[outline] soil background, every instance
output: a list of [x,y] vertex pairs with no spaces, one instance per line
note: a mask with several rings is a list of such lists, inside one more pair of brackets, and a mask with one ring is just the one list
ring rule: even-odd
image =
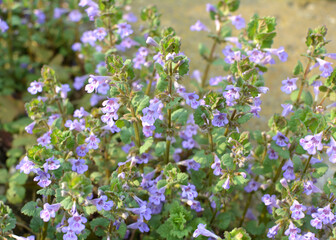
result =
[[[281,104],[290,97],[280,91],[281,81],[292,75],[292,70],[299,59],[305,67],[306,59],[300,55],[306,51],[305,39],[308,29],[323,25],[326,25],[328,29],[327,40],[333,40],[326,46],[329,53],[336,52],[336,0],[316,0],[241,0],[240,9],[234,14],[240,14],[245,18],[246,22],[256,13],[260,16],[274,16],[277,20],[276,36],[273,47],[277,48],[283,45],[289,56],[288,61],[284,63],[277,61],[277,64],[270,66],[269,71],[265,74],[266,86],[271,89],[262,99],[262,110],[259,119],[254,119],[249,122],[249,127],[252,126],[256,129],[267,130],[267,120],[276,112],[281,113],[282,109]],[[216,4],[217,1],[193,0],[137,0],[133,6],[133,12],[139,12],[140,8],[149,4],[153,4],[157,6],[160,13],[162,14],[161,21],[162,26],[172,26],[182,39],[182,50],[191,60],[190,67],[190,73],[197,69],[204,71],[204,62],[201,58],[198,52],[198,43],[203,42],[210,48],[212,43],[205,32],[191,32],[188,28],[198,20],[200,20],[211,29],[214,29],[214,24],[210,19],[205,9],[206,3]],[[225,72],[218,69],[214,69],[210,76],[225,75]],[[216,49],[216,56],[223,57],[222,51],[223,47]]]

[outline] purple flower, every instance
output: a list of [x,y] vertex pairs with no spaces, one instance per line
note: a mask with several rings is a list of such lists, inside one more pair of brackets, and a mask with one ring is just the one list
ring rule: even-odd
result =
[[151,216],[152,212],[150,208],[148,206],[147,208],[147,203],[144,201],[143,201],[139,203],[140,207],[138,208],[126,208],[126,210],[131,211],[136,214],[139,215],[141,220],[146,219],[147,221],[151,219]]
[[51,184],[50,175],[50,174],[46,172],[39,169],[38,170],[37,168],[36,173],[39,175],[37,176],[32,180],[37,181],[38,181],[38,185],[43,188],[49,186]]
[[45,21],[46,17],[44,13],[42,13],[44,12],[38,9],[36,9],[34,10],[34,14],[37,18],[37,22],[40,24],[43,24]]
[[132,39],[128,37],[126,38],[124,38],[120,44],[116,45],[117,50],[120,51],[125,51],[133,46],[140,45],[137,42]]
[[319,218],[322,220],[323,224],[334,224],[336,220],[335,221],[335,216],[332,212],[330,208],[330,204],[327,205],[327,206],[323,208],[319,208],[317,211],[318,215],[319,213]]
[[201,235],[207,237],[209,237],[217,239],[221,239],[220,237],[210,231],[205,228],[207,226],[204,224],[200,223],[199,225],[198,223],[197,229],[194,231],[193,236],[195,238],[196,238]]
[[285,52],[284,47],[280,47],[277,49],[263,49],[269,52],[274,55],[278,56],[279,60],[283,62],[286,62],[288,57],[288,54]]
[[329,157],[329,161],[333,163],[336,163],[336,142],[333,138],[332,136],[329,144],[329,148],[326,150],[326,154],[327,153]]
[[76,130],[76,131],[80,132],[84,130],[85,130],[85,119],[80,119],[79,122],[76,118],[75,120],[71,121],[73,120],[67,120],[64,126],[68,128],[72,131],[72,130]]
[[54,10],[54,17],[53,15],[54,19],[56,19],[60,18],[63,14],[67,12],[67,9],[61,8],[56,7]]
[[227,120],[227,115],[226,113],[222,113],[218,112],[220,113],[214,114],[214,118],[212,120],[212,124],[213,126],[222,127],[229,123],[228,118]]
[[81,49],[81,45],[82,47],[81,43],[77,42],[73,44],[71,48],[73,51],[80,51]]
[[165,194],[165,189],[164,187],[160,189],[157,189],[155,185],[154,187],[150,188],[149,191],[150,195],[149,198],[149,202],[154,204],[155,205],[160,205],[162,201],[165,201],[165,197],[164,192]]
[[294,112],[291,110],[293,109],[293,105],[289,104],[281,104],[282,108],[283,106],[282,116],[286,117],[290,112]]
[[137,20],[137,18],[132,12],[128,12],[130,13],[127,13],[123,15],[123,19],[127,21],[128,22],[136,22]]
[[72,10],[69,14],[68,16],[70,21],[75,22],[79,22],[81,20],[82,16],[81,12],[78,10]]
[[251,179],[248,184],[249,185],[245,186],[244,190],[247,192],[257,191],[261,184],[260,183],[255,181],[256,180]]
[[141,233],[142,231],[142,233],[145,232],[149,232],[150,229],[149,228],[147,224],[140,219],[138,219],[138,221],[127,226],[128,228],[133,229],[139,229]]
[[320,132],[320,133],[313,135],[309,135],[301,139],[300,140],[300,145],[311,155],[315,155],[317,150],[320,151],[323,149],[322,138],[323,132]]
[[276,195],[274,195],[270,196],[269,194],[265,194],[262,198],[262,200],[266,206],[277,207],[276,199]]
[[280,132],[276,132],[278,133],[272,138],[276,143],[278,146],[283,147],[287,146],[287,145],[289,141],[289,139],[284,135]]
[[87,222],[87,219],[84,217],[80,215],[76,212],[75,213],[72,217],[68,219],[69,226],[72,230],[73,231],[77,234],[78,234],[84,230],[86,225],[82,224]]
[[61,87],[57,86],[56,87],[56,93],[60,93],[61,97],[61,98],[65,99],[67,98],[67,94],[70,90],[71,92],[71,89],[69,85],[67,84],[62,84]]
[[301,229],[297,228],[291,221],[288,228],[285,232],[285,235],[290,237],[288,238],[291,240],[295,240],[297,235],[297,234],[301,232]]
[[213,174],[217,176],[220,175],[222,170],[220,160],[216,154],[214,157],[214,162],[211,166],[212,169],[214,169]]
[[188,171],[192,169],[196,171],[198,171],[201,166],[200,163],[198,163],[192,159],[188,159],[183,161],[178,162],[178,165],[181,165],[186,166]]
[[297,89],[296,82],[298,79],[299,78],[294,78],[290,79],[289,76],[287,79],[282,81],[282,85],[281,90],[282,91],[287,94],[289,94],[295,90]]
[[76,152],[79,157],[84,157],[87,153],[89,150],[86,146],[87,145],[82,144],[84,145],[81,145],[76,148]]
[[83,107],[80,107],[80,109],[76,109],[74,112],[73,117],[81,118],[84,117],[89,116],[89,113],[86,111],[85,110]]
[[278,159],[278,153],[275,151],[273,150],[275,149],[269,148],[267,154],[268,152],[268,155],[269,159],[274,160]]
[[81,76],[75,77],[73,87],[77,90],[81,89],[84,85],[85,82],[88,77],[87,75],[83,75],[85,76]]
[[25,131],[30,134],[33,134],[33,132],[32,132],[35,126],[36,122],[34,120],[33,122],[29,124],[29,125],[25,127]]
[[183,185],[181,186],[182,192],[181,196],[182,198],[186,198],[190,200],[192,200],[198,196],[198,194],[196,190],[196,187],[193,185],[189,183],[188,184],[187,186]]
[[63,240],[76,240],[78,239],[75,232],[74,231],[70,226],[65,226],[67,227],[63,227],[62,230],[63,233],[67,233],[63,235]]
[[51,136],[50,138],[51,132],[47,132],[39,138],[37,140],[38,144],[45,147],[49,148],[49,144],[51,143]]
[[255,64],[260,64],[265,55],[265,53],[257,49],[254,49],[250,51],[247,51],[247,55],[249,56],[249,60],[252,62],[257,63]]
[[318,95],[320,91],[319,88],[319,87],[323,85],[324,84],[320,81],[315,81],[310,85],[313,86],[313,90],[315,95],[315,101],[319,100],[318,99]]
[[121,23],[117,25],[118,28],[117,32],[121,37],[122,39],[132,34],[133,32],[132,28],[130,27],[132,26],[126,23]]
[[91,22],[92,21],[93,21],[95,17],[97,17],[100,13],[98,4],[93,1],[90,1],[88,5],[90,6],[85,10]]
[[85,139],[85,141],[87,144],[87,148],[90,149],[98,149],[99,146],[97,145],[100,143],[100,139],[96,137],[92,132],[89,137]]
[[82,174],[88,170],[88,166],[85,164],[85,160],[80,158],[76,159],[70,159],[70,161],[72,165],[72,171],[79,173],[77,174]]
[[322,73],[321,72],[321,76],[326,78],[330,76],[333,71],[333,69],[331,65],[332,63],[326,61],[319,58],[316,58],[317,62],[319,65],[319,69]]
[[44,85],[42,82],[40,82],[34,81],[30,83],[30,87],[28,87],[28,92],[34,95],[38,93],[38,92],[42,92],[42,89]]
[[204,210],[201,206],[200,202],[196,200],[187,200],[187,204],[191,207],[191,209],[195,210],[196,212],[200,212]]
[[207,3],[206,6],[206,11],[209,12],[216,12],[217,10],[214,5]]
[[229,19],[238,31],[239,30],[245,28],[245,24],[246,26],[244,18],[241,17],[241,15],[236,15],[238,16],[232,16],[228,17]]
[[227,78],[222,76],[218,76],[216,77],[210,78],[209,81],[209,85],[212,86],[216,86],[221,82]]
[[9,27],[8,25],[4,20],[0,19],[0,28],[2,32],[3,33],[7,31]]
[[229,175],[223,184],[222,187],[226,190],[228,190],[230,187],[230,180]]
[[106,28],[101,27],[96,29],[95,28],[94,33],[95,35],[98,40],[100,41],[104,40],[104,39],[107,35],[107,33],[105,29]]
[[302,236],[301,240],[318,240],[318,238],[316,238],[314,233],[308,232]]
[[25,156],[16,167],[16,169],[20,169],[21,174],[23,171],[25,174],[29,174],[34,169],[35,165],[32,161],[31,162],[27,156]]
[[312,215],[311,215],[313,219],[310,222],[311,226],[315,227],[317,229],[322,229],[322,219],[321,221],[319,213],[312,213]]
[[267,232],[267,237],[270,238],[272,238],[273,239],[277,234],[280,227],[280,225],[278,224],[269,229],[268,234]]
[[208,31],[208,29],[202,22],[198,20],[195,24],[190,27],[190,30],[193,31]]
[[53,114],[49,116],[47,124],[49,125],[47,126],[52,126],[55,120],[59,119],[61,116],[60,114]]
[[54,204],[50,205],[49,203],[45,203],[43,209],[40,213],[40,215],[41,219],[45,222],[47,222],[51,219],[49,218],[55,218],[57,212],[61,206],[61,204]]
[[98,211],[101,211],[103,209],[106,211],[110,211],[112,208],[114,204],[113,201],[107,201],[108,197],[104,195],[96,199],[91,200],[96,207]]
[[80,39],[82,43],[86,44],[87,43],[93,47],[95,46],[95,43],[97,39],[95,33],[94,35],[94,31],[87,31],[83,33]]
[[304,192],[302,192],[306,194],[307,195],[311,195],[309,194],[321,192],[321,190],[317,187],[314,185],[312,181],[308,181],[304,183]]
[[236,101],[236,100],[240,98],[240,90],[242,90],[238,87],[234,87],[233,85],[227,85],[225,89],[227,91],[223,92],[223,96],[226,100],[226,102],[228,106],[232,106],[235,105]]
[[88,83],[85,87],[85,91],[88,91],[86,92],[91,93],[98,90],[99,86],[104,83],[108,80],[108,77],[106,76],[98,76],[90,75],[90,77],[88,81],[89,85]]
[[56,159],[55,161],[54,156],[53,156],[50,158],[46,159],[46,163],[43,164],[44,169],[47,173],[48,170],[55,170],[59,168],[60,166],[60,161]]
[[292,211],[291,217],[296,220],[298,220],[304,218],[305,214],[304,216],[303,210],[304,212],[307,208],[303,205],[301,204],[296,200],[294,200],[292,206],[290,207],[291,213]]
[[289,180],[294,180],[295,178],[294,169],[292,161],[290,159],[283,165],[282,169],[284,172],[283,174],[284,178],[288,179]]

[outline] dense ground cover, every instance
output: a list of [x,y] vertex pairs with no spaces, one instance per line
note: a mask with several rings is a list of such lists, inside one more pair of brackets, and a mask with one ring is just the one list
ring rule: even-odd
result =
[[[198,69],[189,69],[190,59],[182,52],[181,39],[171,27],[161,26],[160,14],[155,6],[145,6],[141,11],[139,20],[131,10],[131,1],[102,1],[82,0],[49,4],[45,1],[1,2],[3,10],[0,23],[3,58],[1,64],[3,71],[2,91],[27,101],[25,105],[27,116],[18,121],[2,124],[2,134],[16,137],[11,145],[4,140],[1,172],[0,233],[4,239],[186,239],[194,238],[229,239],[323,239],[336,237],[333,225],[336,221],[334,213],[336,184],[334,177],[318,183],[328,169],[326,162],[336,163],[335,104],[329,100],[335,95],[336,73],[332,66],[336,54],[327,52],[327,28],[323,26],[308,30],[305,42],[307,50],[294,67],[292,75],[282,81],[281,91],[292,99],[282,104],[283,110],[281,114],[276,113],[268,120],[268,131],[243,128],[250,119],[258,118],[262,105],[261,96],[267,94],[264,75],[273,64],[280,64],[287,60],[288,55],[282,46],[272,46],[276,33],[276,18],[255,15],[247,21],[238,14],[239,0],[222,0],[204,7],[213,23],[213,28],[197,21],[189,30],[206,34],[213,42],[211,46],[199,44],[199,52],[205,63]],[[221,76],[209,77],[213,66],[221,67]],[[140,30],[133,29],[134,24],[141,24]],[[33,51],[37,46],[41,51]]]

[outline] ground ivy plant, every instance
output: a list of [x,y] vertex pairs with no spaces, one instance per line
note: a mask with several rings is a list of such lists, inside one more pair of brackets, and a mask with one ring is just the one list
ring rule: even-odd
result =
[[[190,60],[181,49],[181,39],[172,28],[160,26],[160,13],[154,5],[142,9],[140,15],[142,28],[135,31],[130,23],[138,20],[129,10],[129,1],[101,1],[81,0],[78,5],[95,24],[95,29],[84,32],[75,48],[79,58],[88,63],[97,59],[102,61],[88,77],[78,76],[73,84],[74,90],[59,81],[57,71],[46,65],[42,68],[41,77],[31,83],[28,92],[37,97],[26,103],[26,111],[32,122],[26,128],[27,132],[37,136],[37,142],[18,163],[16,176],[4,181],[9,186],[5,201],[0,203],[0,230],[5,239],[133,239],[240,239],[334,239],[336,179],[332,176],[328,179],[323,177],[336,160],[336,115],[334,99],[336,88],[336,72],[331,65],[336,54],[326,52],[326,26],[309,29],[306,39],[307,50],[294,68],[292,75],[282,81],[281,91],[291,96],[283,105],[283,113],[276,113],[268,120],[268,131],[248,130],[246,123],[253,118],[258,118],[262,105],[261,96],[267,93],[264,74],[272,64],[284,62],[288,56],[283,47],[273,47],[276,24],[275,18],[255,15],[247,23],[237,12],[239,0],[219,0],[216,5],[207,4],[206,9],[215,26],[213,32],[199,20],[190,27],[190,31],[205,31],[213,41],[212,47],[200,44],[199,51],[204,61],[200,69],[189,69]],[[18,204],[27,185],[32,185],[20,213],[15,213],[5,204]],[[213,64],[222,67],[222,75],[209,78]],[[83,88],[87,97],[85,103],[71,98]],[[16,224],[23,229],[20,238],[14,228]]]

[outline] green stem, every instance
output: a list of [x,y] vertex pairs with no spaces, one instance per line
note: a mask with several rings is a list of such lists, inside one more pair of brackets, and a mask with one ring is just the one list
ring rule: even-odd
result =
[[[313,59],[309,58],[309,61],[304,72],[304,74],[301,80],[301,83],[299,91],[297,98],[295,102],[295,105],[298,105],[299,102],[301,97],[302,93],[305,83],[307,77],[310,70],[311,62],[312,64],[312,60]],[[314,53],[314,49],[313,48],[312,54]]]
[[[207,84],[206,83],[208,82],[206,82],[209,72],[211,66],[214,59],[213,60],[214,55],[213,57],[218,41],[217,39],[218,38],[214,39],[213,45],[212,45],[209,56],[207,60],[207,64],[205,68],[201,83],[201,86],[202,90],[200,91],[203,91]],[[219,28],[218,34],[217,32],[217,37],[219,37],[221,32]]]
[[146,89],[145,95],[149,96],[150,95],[150,91],[152,86],[152,83],[156,73],[156,70],[154,69],[152,76],[150,79]]
[[[166,164],[169,163],[169,158],[170,142],[171,144],[170,137],[172,128],[171,113],[171,108],[167,109],[168,121],[168,126],[166,140],[166,149],[165,160]],[[172,71],[172,64],[170,64],[170,71],[169,82],[168,89],[170,97],[172,96],[172,86],[173,82]]]
[[312,156],[311,154],[307,160],[304,170],[300,178],[300,180],[301,182],[307,170],[311,160]]
[[133,124],[135,135],[135,143],[139,149],[140,145],[141,147],[140,136],[139,127],[138,127],[136,115],[133,107],[131,106],[130,108],[132,116],[134,119]]
[[245,216],[250,205],[254,192],[253,191],[249,193],[248,199],[244,209],[242,218],[239,224],[239,227],[242,227],[243,224],[245,219]]

